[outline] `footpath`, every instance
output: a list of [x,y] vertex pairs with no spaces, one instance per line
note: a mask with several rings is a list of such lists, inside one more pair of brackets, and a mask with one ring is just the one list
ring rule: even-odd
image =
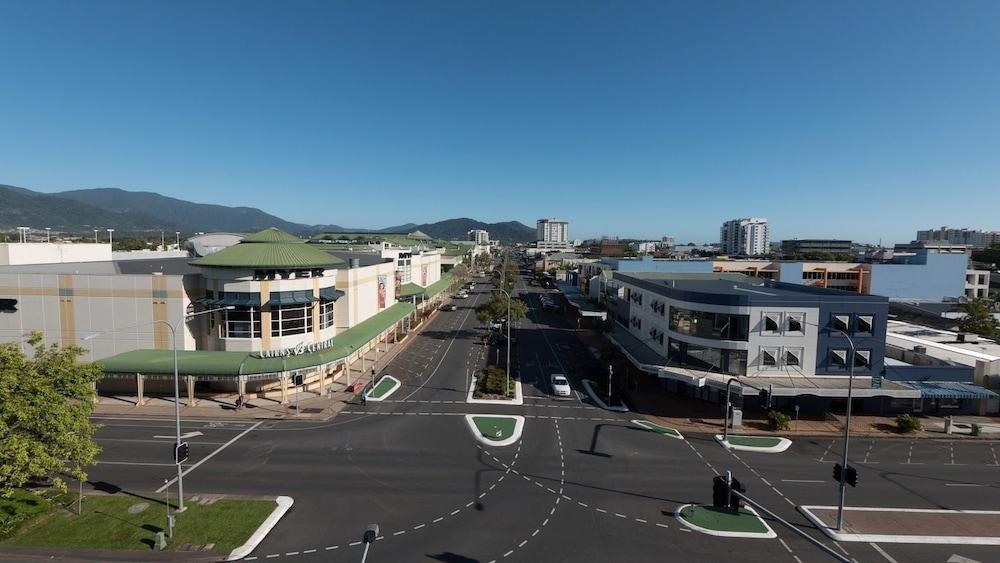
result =
[[[397,343],[383,343],[379,353],[371,351],[351,364],[341,381],[328,381],[323,390],[304,391],[290,388],[288,392],[288,404],[282,405],[280,399],[281,393],[277,390],[265,393],[261,396],[246,396],[243,408],[236,409],[238,394],[219,394],[196,397],[194,403],[189,406],[185,392],[181,392],[181,416],[186,419],[200,419],[250,420],[269,419],[328,420],[345,408],[359,402],[360,389],[353,391],[348,387],[347,378],[354,384],[358,378],[368,381],[372,366],[379,374],[438,314],[436,309],[403,339]],[[157,418],[174,416],[175,405],[173,396],[146,396],[144,405],[137,405],[137,397],[128,395],[100,395],[97,400],[93,416],[112,416],[119,417],[132,416]]]
[[836,541],[876,542],[881,543],[916,543],[982,545],[1000,545],[1000,511],[988,511],[862,507],[846,507],[844,513],[844,524],[841,530],[834,529],[837,518],[837,506],[800,506],[799,510],[825,534]]

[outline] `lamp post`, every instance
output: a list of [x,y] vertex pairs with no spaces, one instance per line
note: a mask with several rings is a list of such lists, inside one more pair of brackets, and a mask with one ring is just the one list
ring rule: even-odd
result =
[[[176,434],[175,453],[181,442],[180,413],[179,382],[178,353],[176,335],[176,330],[173,324],[165,320],[158,319],[147,323],[107,331],[97,332],[84,337],[83,340],[90,340],[100,335],[145,325],[150,324],[162,324],[170,329],[172,342],[173,354],[174,388],[175,412],[175,426]],[[183,485],[182,481],[183,475],[181,460],[176,456],[178,492],[178,509],[174,512],[179,513],[185,510],[183,498]],[[187,314],[183,318],[184,322],[193,317],[224,310],[230,310],[236,307],[231,305],[223,307]]]
[[51,242],[51,230],[50,226],[45,228],[46,232],[46,242],[49,243]]
[[510,337],[510,323],[511,325],[510,312],[511,298],[510,293],[503,289],[498,290],[507,297],[507,315],[506,330],[507,334],[506,369],[506,382],[505,395],[509,394],[510,390],[510,352],[512,345]]
[[113,251],[113,233],[115,229],[111,228],[105,230],[109,233],[109,243],[111,246]]
[[98,235],[98,229],[94,229],[94,234],[95,244],[99,242]]
[[20,226],[16,228],[19,230],[20,236],[20,242],[25,243],[27,242],[26,232],[30,229],[30,227]]
[[179,236],[180,232],[179,231],[175,231],[175,240],[177,248],[177,250],[180,250],[179,241]]

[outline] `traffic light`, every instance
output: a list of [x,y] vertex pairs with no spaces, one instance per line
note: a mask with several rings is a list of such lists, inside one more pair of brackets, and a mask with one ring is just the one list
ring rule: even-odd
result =
[[293,374],[292,379],[293,386],[301,386],[303,383],[304,379],[304,375],[302,374]]
[[188,459],[190,450],[188,442],[182,442],[180,443],[174,443],[174,455],[175,463],[179,464],[182,463]]
[[857,483],[857,473],[856,469],[852,466],[847,466],[845,473],[845,478],[847,483],[853,487],[856,487]]
[[884,369],[882,373],[876,373],[872,375],[871,380],[871,388],[876,389],[881,389],[884,375]]
[[771,404],[770,395],[767,390],[761,389],[758,394],[759,404],[762,409],[766,409],[770,408]]
[[[743,506],[743,502],[741,498],[734,494],[729,494],[729,508],[737,511]],[[732,491],[743,493],[745,493],[746,489],[737,479],[733,478],[730,485]]]
[[715,476],[713,480],[713,506],[716,508],[724,508],[728,506],[729,498],[729,485],[724,476]]
[[841,482],[843,478],[843,467],[838,463],[834,465],[833,474],[834,481]]

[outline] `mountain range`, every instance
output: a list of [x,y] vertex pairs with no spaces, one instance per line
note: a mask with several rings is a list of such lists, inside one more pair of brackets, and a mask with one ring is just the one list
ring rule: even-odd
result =
[[516,221],[487,223],[467,218],[459,218],[424,224],[409,223],[380,229],[348,228],[333,224],[313,225],[291,222],[256,208],[195,203],[151,192],[129,191],[116,188],[79,189],[53,193],[42,193],[19,187],[0,184],[0,230],[11,230],[18,226],[30,226],[37,229],[48,227],[58,232],[82,233],[112,227],[120,234],[152,234],[162,230],[186,233],[219,231],[230,232],[251,232],[270,227],[276,227],[295,234],[306,235],[324,232],[357,232],[390,233],[421,231],[432,237],[447,240],[465,240],[470,229],[489,230],[491,238],[513,242],[527,242],[535,239],[535,229]]

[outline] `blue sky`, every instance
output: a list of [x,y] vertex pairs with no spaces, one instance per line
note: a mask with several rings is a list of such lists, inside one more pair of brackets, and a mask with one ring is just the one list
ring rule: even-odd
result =
[[1000,1],[805,2],[595,2],[477,1],[333,2],[47,2],[0,2],[0,182],[46,191],[107,186],[153,191],[194,201],[259,207],[294,221],[373,227],[467,216],[490,221],[556,216],[570,221],[572,237],[608,235],[713,240],[727,217],[768,216],[775,238],[838,237],[887,242],[909,240],[918,228],[947,225],[1000,229]]

